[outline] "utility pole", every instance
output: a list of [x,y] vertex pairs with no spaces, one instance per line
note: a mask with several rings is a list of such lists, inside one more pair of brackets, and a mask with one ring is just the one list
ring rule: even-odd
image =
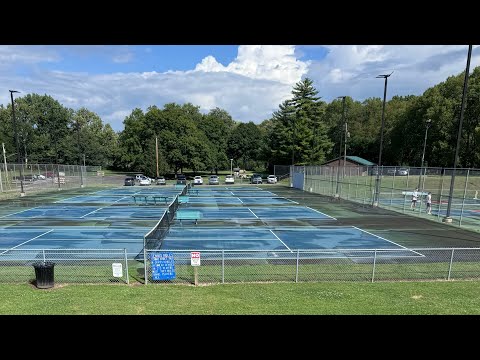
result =
[[378,206],[379,199],[380,185],[380,178],[381,180],[380,174],[382,162],[383,138],[384,131],[385,115],[386,96],[387,92],[387,86],[388,78],[393,74],[393,70],[392,73],[384,75],[379,75],[375,78],[385,78],[384,89],[384,94],[382,112],[381,130],[380,137],[380,141],[379,158],[377,168],[376,183],[374,197],[373,202],[373,206]]
[[17,160],[20,166],[19,173],[20,171],[20,178],[21,190],[20,195],[21,197],[25,196],[25,194],[23,184],[23,172],[22,174],[23,162],[20,153],[18,134],[16,125],[15,110],[14,106],[13,93],[17,93],[20,91],[13,90],[9,90],[10,94],[11,94],[12,110],[13,126],[14,130],[16,147],[17,153]]
[[158,180],[159,176],[159,166],[158,161],[159,163],[158,148],[158,138],[157,135],[155,139],[156,141],[156,177]]
[[468,85],[470,63],[472,50],[472,45],[469,45],[467,59],[466,69],[465,73],[463,91],[461,105],[460,117],[459,122],[457,136],[457,141],[455,151],[454,164],[451,179],[448,201],[446,216],[441,220],[447,224],[452,222],[451,213],[451,207],[453,195],[456,169],[458,161],[461,136],[465,105],[466,103],[466,96]]
[[8,180],[8,175],[7,166],[6,155],[4,143],[2,143],[3,154],[4,162],[5,178],[6,183]]

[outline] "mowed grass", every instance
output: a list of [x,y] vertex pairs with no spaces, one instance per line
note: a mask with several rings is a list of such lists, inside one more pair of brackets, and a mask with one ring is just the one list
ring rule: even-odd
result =
[[176,314],[326,314],[480,314],[480,298],[478,294],[478,281],[438,282],[352,283],[307,283],[231,284],[204,286],[174,285],[66,285],[49,289],[37,289],[31,285],[23,284],[0,284],[0,314]]

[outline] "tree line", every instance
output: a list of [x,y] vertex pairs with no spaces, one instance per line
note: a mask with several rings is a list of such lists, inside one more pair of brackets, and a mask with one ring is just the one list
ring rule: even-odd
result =
[[[123,121],[124,129],[117,133],[96,114],[85,108],[74,110],[65,107],[48,95],[30,94],[14,99],[21,158],[31,163],[55,163],[97,165],[116,170],[143,172],[153,177],[156,172],[156,139],[158,139],[159,169],[161,174],[189,170],[195,172],[206,171],[215,172],[221,169],[229,169],[232,158],[234,166],[257,171],[265,170],[272,171],[275,164],[318,165],[341,155],[341,137],[345,134],[342,99],[336,99],[328,103],[322,100],[311,79],[305,78],[293,87],[290,98],[279,105],[270,118],[258,124],[235,121],[227,111],[217,107],[202,115],[199,107],[189,103],[183,104],[169,103],[160,108],[153,104],[146,111],[136,108]],[[453,166],[464,74],[458,74],[426,90],[422,95],[396,96],[386,103],[385,114],[384,145],[382,159],[383,165],[400,166],[420,166],[427,120],[431,119],[425,155],[425,164],[429,166],[448,167]],[[348,124],[347,155],[359,156],[375,163],[378,159],[382,105],[382,98],[369,98],[361,102],[346,96],[345,101],[345,119]],[[463,125],[458,167],[480,168],[480,67],[476,67],[470,76],[468,94]],[[11,105],[0,106],[0,141],[4,143],[11,163],[16,159]]]

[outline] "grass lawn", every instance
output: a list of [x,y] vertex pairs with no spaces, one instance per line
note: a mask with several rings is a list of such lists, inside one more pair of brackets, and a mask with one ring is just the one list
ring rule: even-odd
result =
[[227,284],[195,287],[186,285],[68,285],[42,290],[27,284],[0,284],[0,314],[475,314],[480,314],[480,299],[478,295],[478,281],[439,281],[437,282],[412,282],[344,283],[338,282],[314,283]]

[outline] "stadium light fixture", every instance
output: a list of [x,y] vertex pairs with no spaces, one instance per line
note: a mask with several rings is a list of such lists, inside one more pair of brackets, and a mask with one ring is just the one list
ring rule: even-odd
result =
[[387,88],[388,78],[393,74],[393,70],[392,73],[388,74],[379,75],[375,78],[384,78],[385,82],[384,83],[384,94],[382,112],[382,116],[380,136],[380,145],[378,162],[377,167],[376,178],[376,182],[373,202],[373,206],[378,206],[379,195],[380,185],[380,168],[382,164],[383,137],[384,132],[385,114],[386,96],[387,92]]
[[422,156],[421,161],[421,175],[419,178],[418,189],[419,187],[420,189],[420,184],[423,177],[422,187],[421,188],[422,189],[421,192],[423,192],[425,181],[425,174],[423,169],[425,154],[427,138],[428,130],[431,125],[432,121],[431,119],[427,119],[426,124],[425,134],[424,141]]
[[12,112],[13,124],[15,139],[17,154],[17,160],[20,165],[20,178],[21,190],[20,195],[21,197],[25,196],[25,194],[23,184],[23,175],[22,171],[23,165],[22,159],[20,155],[18,134],[16,124],[15,110],[13,97],[13,93],[19,93],[19,91],[13,90],[9,90],[11,96]]
[[465,73],[463,91],[462,96],[460,117],[459,122],[457,136],[457,141],[455,151],[454,163],[451,178],[447,209],[446,215],[442,221],[446,223],[451,223],[452,219],[450,215],[451,211],[451,206],[452,202],[454,185],[455,180],[456,166],[457,168],[459,150],[461,137],[463,119],[466,100],[466,96],[468,85],[468,78],[469,74],[470,62],[472,50],[472,45],[469,45],[467,59],[466,69]]
[[[346,130],[345,115],[345,104],[346,96],[339,96],[336,98],[340,99],[341,97],[342,101],[342,128],[344,125]],[[339,175],[340,171],[339,170],[339,166],[337,166],[337,178],[336,191],[335,198],[339,198],[340,194],[339,193]],[[341,130],[340,133],[339,155],[339,163],[342,156],[342,144],[343,130]],[[343,165],[345,168],[345,155],[344,153],[344,158]],[[346,137],[345,139],[345,152],[346,150]]]

